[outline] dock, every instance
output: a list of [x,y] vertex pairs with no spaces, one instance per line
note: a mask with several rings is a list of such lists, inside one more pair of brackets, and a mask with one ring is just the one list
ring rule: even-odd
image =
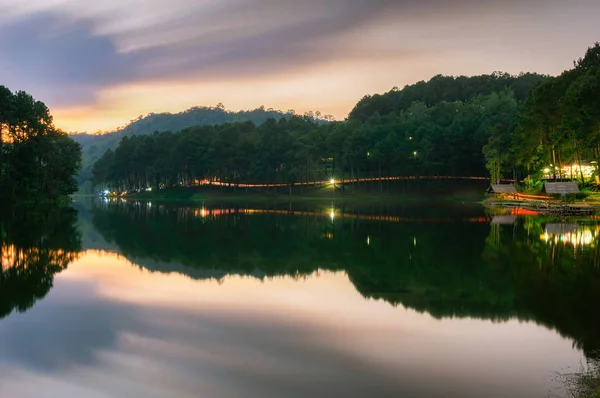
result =
[[511,208],[519,208],[536,211],[541,214],[553,214],[565,216],[578,216],[593,215],[596,211],[600,211],[600,207],[587,204],[577,203],[571,203],[573,204],[566,203],[546,201],[518,200],[495,202],[490,203],[491,206],[501,206]]

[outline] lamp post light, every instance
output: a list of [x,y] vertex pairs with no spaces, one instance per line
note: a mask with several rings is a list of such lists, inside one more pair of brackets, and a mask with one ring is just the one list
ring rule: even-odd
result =
[[332,195],[335,196],[335,179],[333,178],[332,177],[329,181],[330,184],[332,188]]

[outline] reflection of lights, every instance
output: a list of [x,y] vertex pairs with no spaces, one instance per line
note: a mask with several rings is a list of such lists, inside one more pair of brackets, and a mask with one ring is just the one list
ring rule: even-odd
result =
[[150,187],[146,189],[147,192],[151,192],[152,190],[152,188]]
[[332,222],[334,221],[335,215],[335,211],[333,208],[330,213],[330,217]]
[[370,236],[367,236],[367,240],[366,241],[367,245],[370,245]]
[[150,208],[152,205],[153,204],[149,201],[147,204],[148,207]]
[[558,234],[554,234],[546,232],[540,236],[540,239],[547,243],[552,242],[556,244],[570,245],[575,247],[582,246],[588,246],[593,245],[600,231],[600,224],[594,230],[580,226],[577,230],[570,232],[566,232]]
[[413,154],[416,158],[417,155],[417,152],[415,151],[414,150]]
[[417,244],[417,239],[415,236],[413,239],[413,244],[416,248]]

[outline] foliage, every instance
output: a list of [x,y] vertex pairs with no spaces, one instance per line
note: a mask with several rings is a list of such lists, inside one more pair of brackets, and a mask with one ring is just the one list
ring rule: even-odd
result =
[[0,197],[5,200],[35,200],[41,198],[53,200],[76,191],[77,183],[73,176],[77,173],[81,162],[81,146],[72,140],[63,132],[54,127],[48,108],[41,102],[34,100],[32,96],[22,91],[13,93],[4,86],[0,86]]
[[[279,119],[294,116],[295,110],[284,112],[261,106],[257,109],[235,112],[227,110],[221,103],[215,107],[193,107],[185,111],[177,113],[153,113],[131,120],[129,124],[112,132],[90,134],[84,133],[71,135],[72,138],[83,146],[83,169],[78,178],[81,183],[92,179],[92,169],[94,162],[108,150],[115,150],[121,140],[125,137],[151,134],[156,132],[179,131],[192,127],[203,126],[211,126],[229,123],[236,123],[251,122],[257,125],[262,123],[269,119]],[[331,115],[323,115],[319,112],[308,112],[305,116],[322,124],[332,119]]]
[[421,102],[430,107],[442,102],[468,102],[478,96],[501,92],[507,90],[514,92],[516,101],[523,102],[528,96],[531,89],[546,77],[533,73],[526,73],[515,76],[501,72],[496,72],[489,75],[483,75],[471,77],[461,76],[456,77],[450,76],[437,75],[427,82],[421,81],[415,84],[406,86],[401,91],[396,88],[384,94],[368,95],[362,98],[350,113],[349,119],[364,122],[375,115],[399,114],[408,110],[414,102]]
[[[106,151],[94,165],[92,172],[95,185],[127,190],[152,186],[192,185],[204,179],[241,183],[286,184],[330,179],[354,179],[387,175],[401,175],[486,176],[486,162],[481,150],[494,134],[498,135],[514,123],[525,90],[544,78],[531,74],[514,77],[503,73],[489,76],[450,78],[437,77],[428,82],[385,94],[394,97],[407,91],[411,101],[405,106],[381,110],[362,120],[352,114],[348,121],[320,123],[313,118],[296,116],[267,120],[259,125],[249,122],[193,127],[177,133],[168,132],[142,136],[125,137],[115,150]],[[442,80],[448,92],[469,92],[461,95],[433,96]]]
[[[552,170],[552,174],[558,178],[571,177],[563,175],[558,165],[567,164],[581,164],[586,161],[600,160],[600,104],[598,94],[600,87],[600,43],[596,44],[588,49],[584,57],[575,62],[573,69],[564,72],[560,76],[549,78],[533,90],[520,113],[514,129],[506,131],[506,135],[503,139],[512,141],[511,150],[515,155],[510,159],[506,159],[504,164],[522,169],[529,175],[547,167]],[[583,172],[577,178],[584,180]]]

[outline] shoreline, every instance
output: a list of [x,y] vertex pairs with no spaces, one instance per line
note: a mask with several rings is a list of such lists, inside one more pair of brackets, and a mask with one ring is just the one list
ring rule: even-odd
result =
[[167,203],[196,203],[219,202],[250,202],[293,203],[333,202],[348,203],[356,202],[367,203],[413,203],[424,202],[461,203],[480,204],[484,198],[483,195],[479,196],[468,194],[463,195],[457,194],[432,194],[428,195],[422,194],[391,194],[361,193],[357,194],[327,193],[326,194],[311,192],[303,194],[285,195],[287,194],[251,193],[189,192],[173,190],[161,192],[147,192],[138,194],[101,196],[95,195],[72,195],[73,199],[82,198],[101,198],[140,201],[151,201]]

